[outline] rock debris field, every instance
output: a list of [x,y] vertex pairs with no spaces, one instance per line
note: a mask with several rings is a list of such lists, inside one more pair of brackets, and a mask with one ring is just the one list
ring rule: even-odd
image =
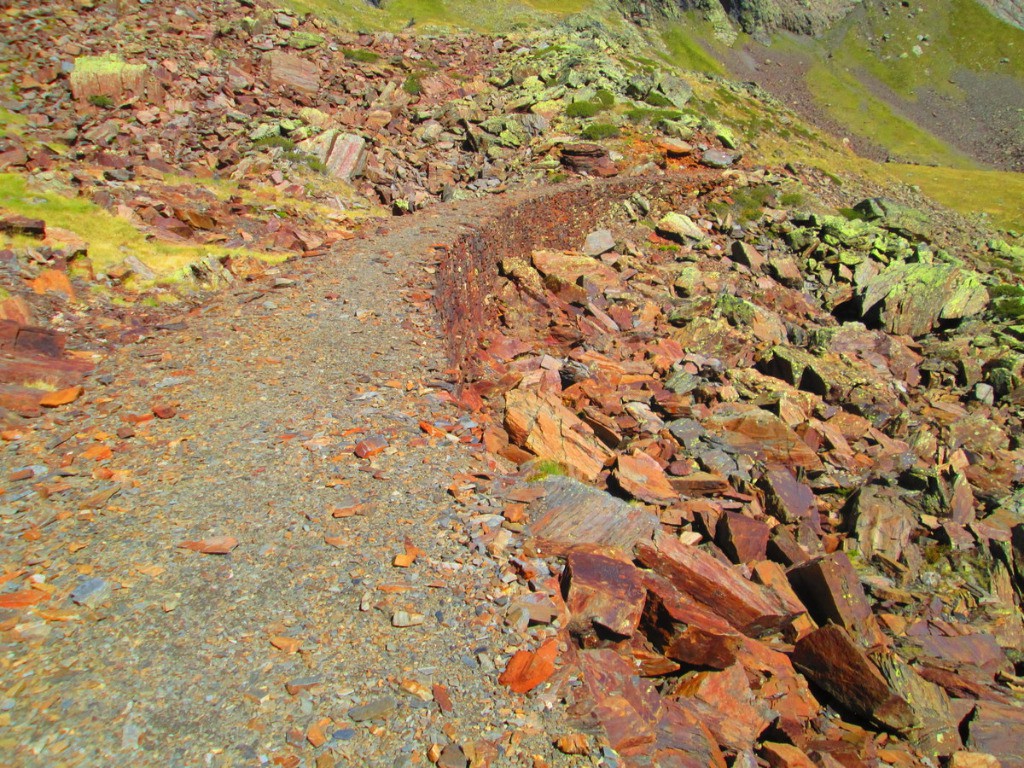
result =
[[[729,189],[710,171],[651,180],[592,182],[447,207],[395,221],[323,258],[288,263],[122,346],[87,377],[85,393],[5,430],[2,747],[15,764],[308,765],[930,765],[940,755],[957,765],[1019,765],[1019,547],[1016,371],[980,362],[972,375],[946,347],[1014,331],[987,313],[986,276],[960,263],[897,258],[929,247],[896,205],[866,200],[861,221],[811,215],[720,231],[707,216]],[[901,293],[915,266],[928,268],[930,292]],[[859,294],[863,321],[828,313]],[[520,251],[533,232],[542,248]],[[774,179],[754,170],[748,183]]]
[[[805,167],[759,168],[696,92],[742,95],[741,87],[636,68],[625,47],[582,29],[518,39],[338,33],[314,19],[239,1],[179,8],[160,0],[133,10],[16,3],[6,12],[2,75],[18,98],[3,101],[0,169],[22,211],[1,210],[0,318],[0,766],[467,766],[1020,768],[1024,761],[1023,248],[909,207],[897,190],[865,196]],[[229,249],[188,264],[175,296],[141,258],[108,253],[49,222],[66,192],[130,225],[145,247]],[[121,54],[110,53],[110,25],[129,30]]]

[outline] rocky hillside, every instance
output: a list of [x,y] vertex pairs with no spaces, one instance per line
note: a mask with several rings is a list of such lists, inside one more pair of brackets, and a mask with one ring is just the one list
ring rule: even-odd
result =
[[[791,9],[781,4],[738,3],[723,10],[718,4],[700,7],[678,23],[693,34],[739,78],[754,81],[837,135],[849,137],[859,154],[890,162],[970,168],[975,167],[1020,171],[1024,166],[1024,142],[1019,115],[1024,106],[1024,71],[1021,67],[1024,32],[1013,20],[1014,6],[963,0],[908,5],[886,0],[869,0],[854,4],[812,4]],[[651,6],[649,10],[671,16],[677,5]]]
[[850,0],[827,0],[823,2],[808,3],[797,0],[655,0],[650,6],[663,13],[671,13],[674,9],[695,10],[716,15],[723,14],[733,20],[746,32],[771,32],[780,29],[802,34],[818,34],[827,30],[832,23],[846,15],[857,3]]
[[[500,16],[502,31],[457,30],[461,3],[359,2],[357,25],[260,0],[49,3],[16,1],[0,22],[0,448],[0,749],[19,765],[558,766],[1023,768],[1024,702],[1024,239],[1008,224],[1020,215],[1019,175],[948,166],[925,178],[913,164],[869,162],[756,86],[727,79],[716,62],[821,78],[836,101],[866,82],[852,60],[854,43],[871,37],[871,77],[924,94],[921,61],[974,82],[994,82],[912,31],[979,20],[973,1],[917,7],[776,4],[629,5],[630,23],[600,4],[525,2],[481,9],[477,28]],[[925,197],[926,178],[969,210],[981,185],[998,220],[959,216]],[[1018,38],[978,35],[986,62]],[[713,33],[738,25],[757,34],[722,43]],[[819,33],[819,41],[769,33],[782,29]]]

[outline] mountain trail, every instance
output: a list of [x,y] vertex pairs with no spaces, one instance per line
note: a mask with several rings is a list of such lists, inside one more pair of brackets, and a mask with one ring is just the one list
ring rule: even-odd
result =
[[351,241],[323,259],[290,262],[262,282],[231,291],[106,359],[76,411],[58,415],[3,454],[7,475],[29,467],[33,484],[4,514],[4,560],[24,564],[4,577],[30,580],[48,599],[26,612],[2,611],[6,629],[21,641],[5,645],[0,671],[4,753],[20,766],[421,765],[430,745],[501,743],[504,764],[532,764],[532,754],[554,752],[546,728],[559,726],[557,715],[500,687],[494,658],[523,641],[502,623],[507,573],[485,553],[470,551],[473,508],[457,507],[446,490],[455,475],[484,469],[471,423],[450,401],[444,347],[429,298],[440,243],[451,242],[485,217],[500,218],[508,204],[497,198],[446,205],[385,224],[376,235]]

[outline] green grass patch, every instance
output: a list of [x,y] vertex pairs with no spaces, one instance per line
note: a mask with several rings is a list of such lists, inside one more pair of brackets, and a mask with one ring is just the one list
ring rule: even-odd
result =
[[986,213],[997,226],[1009,229],[1024,229],[1024,207],[1020,204],[1024,197],[1024,174],[989,170],[968,170],[939,167],[926,167],[911,165],[887,164],[884,168],[903,182],[918,186],[925,194],[951,209],[967,214]]
[[27,118],[22,115],[0,108],[0,134],[16,135],[20,136],[24,131],[24,129],[27,124]]
[[595,141],[619,136],[619,130],[618,126],[608,123],[592,123],[584,127],[580,134],[583,138],[591,141]]
[[794,191],[782,194],[779,199],[782,206],[786,208],[798,208],[803,206],[807,200],[803,193]]
[[709,74],[725,74],[722,65],[702,47],[703,46],[680,25],[671,25],[662,32],[662,39],[669,52],[673,64],[683,69],[701,72]]
[[255,146],[263,148],[279,148],[288,151],[293,151],[297,148],[294,141],[283,136],[277,135],[271,135],[258,139],[253,142]]
[[299,12],[310,12],[345,29],[370,31],[377,30],[397,31],[410,24],[419,28],[438,27],[496,33],[504,33],[517,28],[536,28],[553,23],[570,15],[594,12],[606,23],[617,25],[624,23],[618,14],[610,13],[594,0],[512,0],[508,2],[484,4],[470,0],[386,0],[380,8],[374,8],[363,0],[283,0],[283,5]]
[[895,113],[887,103],[873,95],[849,73],[836,73],[822,63],[817,63],[811,67],[807,77],[808,85],[817,102],[838,121],[849,128],[852,133],[885,147],[900,160],[918,163],[935,163],[963,169],[976,167],[975,163],[911,121]]
[[631,122],[635,124],[653,124],[663,120],[678,120],[683,117],[683,113],[677,110],[672,110],[649,108],[632,108],[627,110],[622,114]]
[[95,94],[88,97],[88,102],[93,106],[104,109],[111,109],[114,105],[113,99],[110,96],[101,94]]
[[[955,98],[961,95],[958,86],[950,82],[961,69],[977,73],[996,73],[1024,79],[1024,31],[1002,21],[975,0],[920,0],[922,12],[909,15],[906,11],[885,15],[873,8],[866,7],[837,29],[832,44],[835,65],[844,68],[861,68],[888,86],[902,98],[913,101],[919,88],[931,88]],[[921,55],[913,52],[916,45]]]
[[727,213],[731,213],[734,219],[742,223],[746,223],[759,220],[763,215],[765,206],[777,191],[773,186],[765,184],[747,187],[740,187],[731,192],[732,204],[720,200],[709,203],[708,208],[723,216]]
[[209,246],[190,246],[150,241],[130,223],[111,214],[84,198],[72,198],[49,192],[41,192],[30,189],[24,177],[16,174],[0,174],[0,208],[25,216],[42,219],[50,226],[69,230],[87,242],[89,256],[98,272],[122,262],[129,255],[135,255],[157,272],[164,274],[183,269],[188,264],[211,255],[217,256],[243,254],[265,259],[260,253]]
[[351,61],[363,63],[374,63],[380,60],[381,56],[375,52],[366,49],[356,48],[346,48],[341,50],[343,57]]
[[606,109],[612,108],[616,102],[616,98],[614,93],[607,89],[601,88],[595,94],[594,101]]
[[422,78],[421,74],[415,72],[409,74],[403,83],[403,90],[407,93],[414,96],[418,96],[422,93],[423,89],[421,78]]
[[537,482],[553,476],[563,476],[567,474],[566,468],[557,461],[549,459],[537,459],[531,463],[527,480],[530,482]]
[[606,108],[596,101],[577,101],[569,104],[565,110],[565,116],[572,118],[589,118],[593,117]]

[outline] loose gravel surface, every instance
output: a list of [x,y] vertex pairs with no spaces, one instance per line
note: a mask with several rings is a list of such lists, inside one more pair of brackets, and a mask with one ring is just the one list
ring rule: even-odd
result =
[[[2,447],[3,495],[0,499],[0,579],[46,600],[24,609],[0,609],[0,766],[427,765],[427,751],[454,745],[498,756],[494,765],[532,765],[536,754],[555,764],[579,764],[551,747],[551,733],[568,730],[560,710],[542,695],[516,696],[496,682],[510,652],[539,642],[504,625],[502,608],[519,587],[507,564],[481,548],[475,534],[499,502],[480,494],[461,504],[446,490],[457,475],[485,469],[471,420],[447,401],[444,357],[433,308],[421,293],[432,286],[433,243],[455,236],[492,205],[489,199],[387,223],[391,231],[352,241],[327,258],[285,264],[263,280],[237,288],[121,348],[100,364],[84,398],[35,420]],[[218,536],[239,542],[229,554],[205,554],[180,545],[190,541],[216,547]]]

